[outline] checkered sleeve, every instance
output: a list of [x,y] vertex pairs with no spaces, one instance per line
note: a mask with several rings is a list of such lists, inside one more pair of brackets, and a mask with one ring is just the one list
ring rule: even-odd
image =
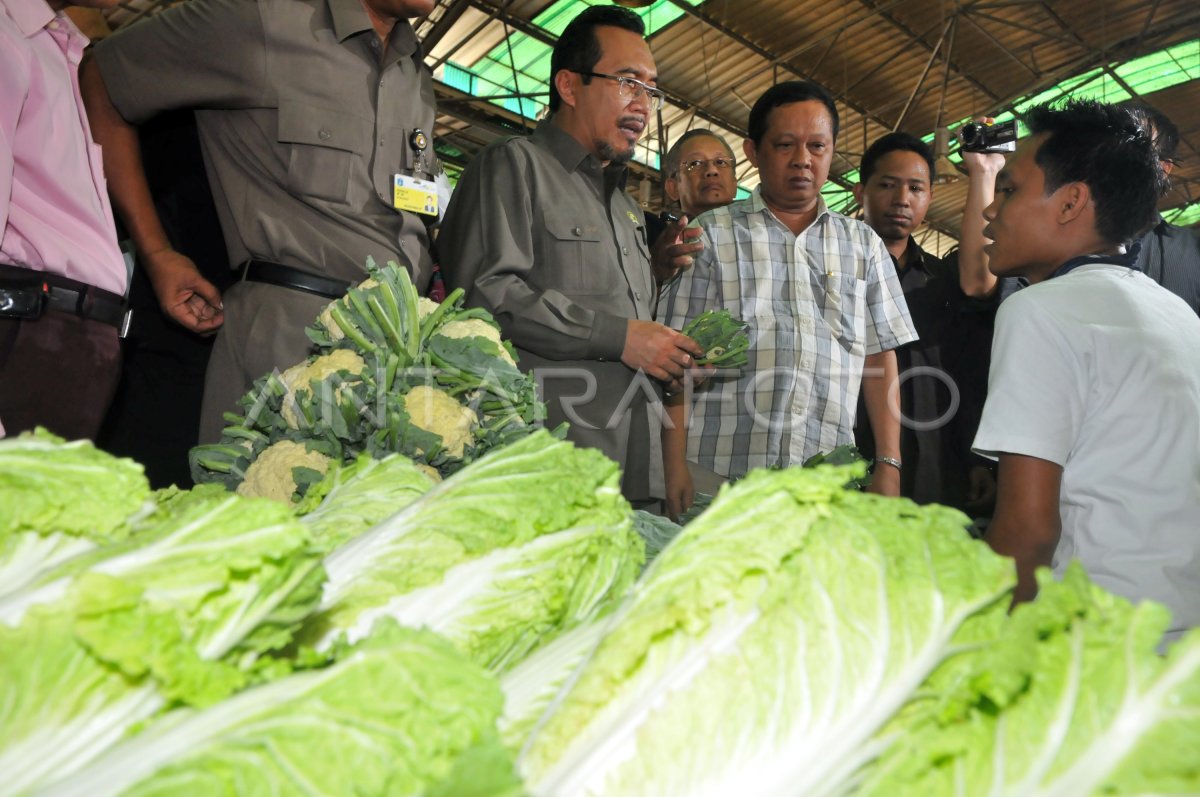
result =
[[702,313],[719,305],[718,291],[720,282],[720,272],[716,257],[716,248],[707,230],[702,230],[700,241],[705,248],[695,256],[692,266],[684,270],[676,281],[669,287],[661,313],[660,321],[666,326],[679,330]]
[[866,354],[873,354],[894,349],[918,338],[893,262],[882,240],[872,232],[869,240],[866,244],[867,262],[865,271],[867,319]]

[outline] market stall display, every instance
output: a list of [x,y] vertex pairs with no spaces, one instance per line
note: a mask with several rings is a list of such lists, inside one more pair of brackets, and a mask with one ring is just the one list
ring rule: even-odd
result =
[[[835,450],[797,468],[752,472],[699,504],[680,526],[631,508],[620,493],[617,463],[539,427],[541,404],[491,319],[452,296],[440,305],[417,298],[404,272],[389,266],[327,308],[310,332],[318,351],[302,365],[260,379],[218,445],[196,448],[191,461],[205,485],[151,492],[139,464],[41,432],[0,441],[0,795],[294,794],[455,797],[968,796],[1200,794],[1200,630],[1158,655],[1167,610],[1154,604],[1133,605],[1092,585],[1077,566],[1059,583],[1044,578],[1039,598],[1010,612],[1014,566],[966,533],[967,519],[953,510],[862,493],[866,467],[850,450]],[[736,321],[707,319],[714,360],[727,365],[744,355]]]
[[[0,533],[0,553],[26,556],[12,539],[80,533],[63,488],[108,494],[126,516],[97,513],[104,535],[17,585],[0,583],[0,795],[291,793],[481,797],[601,795],[1078,795],[1195,794],[1200,792],[1200,632],[1192,632],[1161,657],[1155,649],[1168,622],[1162,606],[1132,605],[1092,585],[1078,568],[1009,615],[1012,565],[966,534],[961,514],[848,490],[862,466],[757,471],[725,489],[669,542],[640,576],[642,549],[617,488],[615,464],[541,431],[487,454],[440,483],[397,455],[336,468],[297,506],[229,494],[216,485],[149,493],[132,463],[44,435],[0,441],[0,493],[20,504]],[[56,467],[24,469],[30,449],[45,454]]]

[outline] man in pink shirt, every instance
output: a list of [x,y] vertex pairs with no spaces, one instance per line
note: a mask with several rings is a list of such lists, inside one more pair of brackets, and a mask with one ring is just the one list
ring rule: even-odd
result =
[[41,425],[69,438],[95,437],[119,376],[119,333],[125,312],[123,299],[129,278],[118,244],[98,146],[94,144],[80,95],[76,70],[88,40],[62,11],[68,4],[102,9],[116,6],[115,0],[0,0],[0,422],[10,435]]

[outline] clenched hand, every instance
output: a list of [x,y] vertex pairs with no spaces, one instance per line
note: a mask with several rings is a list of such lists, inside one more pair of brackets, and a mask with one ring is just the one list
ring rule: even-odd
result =
[[212,334],[222,325],[224,318],[220,292],[200,274],[193,262],[185,256],[173,250],[166,249],[143,258],[161,308],[172,319],[190,331],[203,335]]

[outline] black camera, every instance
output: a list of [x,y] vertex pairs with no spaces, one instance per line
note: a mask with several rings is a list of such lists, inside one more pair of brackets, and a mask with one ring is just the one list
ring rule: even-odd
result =
[[973,123],[964,125],[959,131],[962,152],[1010,152],[1016,150],[1017,124],[1015,120],[995,124]]

